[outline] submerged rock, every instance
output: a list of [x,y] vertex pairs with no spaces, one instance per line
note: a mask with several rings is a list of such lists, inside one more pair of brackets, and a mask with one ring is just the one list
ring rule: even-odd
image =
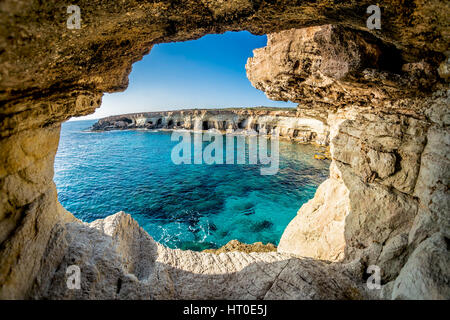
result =
[[230,240],[227,244],[217,249],[209,249],[202,251],[205,252],[218,254],[226,252],[238,251],[248,253],[253,252],[273,252],[277,251],[277,247],[270,243],[264,244],[261,242],[256,242],[252,244],[247,244],[240,242],[237,240]]

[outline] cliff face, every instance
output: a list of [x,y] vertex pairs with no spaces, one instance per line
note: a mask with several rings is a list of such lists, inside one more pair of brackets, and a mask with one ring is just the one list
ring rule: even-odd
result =
[[254,131],[261,133],[272,134],[276,130],[281,138],[286,138],[293,141],[308,143],[313,142],[320,145],[329,145],[329,129],[327,124],[323,120],[317,119],[313,116],[308,117],[293,110],[273,110],[261,108],[253,108],[250,109],[182,110],[178,111],[158,112],[140,113],[108,117],[101,119],[93,125],[92,130],[99,131],[121,129],[134,129],[138,128],[153,129],[184,129],[197,131],[214,129],[224,132],[243,132]]
[[[299,112],[315,106],[322,109],[324,104],[333,105],[327,110],[330,128],[330,145],[332,160],[330,178],[320,186],[314,198],[301,208],[282,236],[278,251],[320,259],[339,261],[358,260],[366,266],[375,265],[381,267],[382,281],[390,291],[386,293],[389,298],[443,298],[449,296],[450,258],[447,245],[450,233],[449,198],[449,106],[448,86],[437,77],[435,70],[421,62],[404,63],[395,70],[373,69],[382,57],[383,49],[375,44],[366,42],[357,33],[352,39],[346,30],[332,26],[324,26],[286,31],[270,36],[267,47],[255,50],[255,56],[247,62],[247,73],[254,86],[265,91],[269,98],[299,101]],[[434,253],[426,253],[423,247],[430,249]]]
[[369,106],[380,104],[384,100],[396,100],[429,94],[437,81],[437,69],[432,67],[432,62],[420,59],[409,61],[402,57],[401,51],[391,45],[382,42],[365,31],[355,32],[339,26],[327,25],[315,27],[288,30],[268,35],[268,43],[266,47],[254,50],[254,57],[249,59],[246,66],[248,78],[256,88],[262,90],[270,99],[298,102],[301,106],[330,105],[332,109],[355,104]]
[[[128,297],[206,297],[331,298],[365,297],[357,284],[364,282],[360,269],[374,263],[381,268],[384,287],[382,293],[385,298],[449,298],[449,149],[448,80],[449,76],[448,21],[449,3],[444,1],[386,1],[382,3],[382,30],[366,29],[366,9],[373,1],[253,1],[249,0],[211,1],[108,2],[94,0],[77,2],[81,9],[82,27],[78,30],[66,29],[67,8],[56,2],[3,0],[0,5],[0,151],[0,298],[55,297],[67,298]],[[129,221],[118,217],[88,226],[78,221],[59,205],[53,180],[53,161],[58,145],[60,124],[71,117],[92,113],[100,104],[103,93],[125,90],[131,65],[158,43],[196,39],[204,34],[248,30],[257,34],[271,33],[267,48],[258,50],[247,66],[249,80],[272,98],[299,102],[298,114],[315,115],[329,126],[333,163],[331,177],[288,227],[278,250],[311,256],[300,259],[285,253],[230,253],[219,255],[169,250],[154,244]],[[65,265],[79,263],[84,279],[82,291],[68,291],[65,285]],[[316,257],[348,261],[353,263],[323,265]],[[220,289],[211,287],[211,278],[224,285]],[[298,225],[310,225],[306,233]]]

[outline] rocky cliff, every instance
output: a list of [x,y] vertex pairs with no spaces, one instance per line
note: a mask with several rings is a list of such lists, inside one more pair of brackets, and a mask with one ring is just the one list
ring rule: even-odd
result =
[[[81,9],[81,29],[66,29],[67,7],[55,1],[3,0],[0,5],[0,195],[0,298],[252,298],[367,298],[363,285],[367,276],[362,271],[373,263],[381,268],[383,289],[372,291],[372,296],[388,298],[450,298],[449,209],[449,75],[448,2],[436,0],[388,1],[381,2],[382,29],[367,30],[366,10],[372,1],[267,1],[263,0],[111,2],[93,0],[77,2]],[[77,220],[58,203],[53,179],[53,163],[58,144],[60,124],[71,117],[92,113],[101,103],[102,93],[125,90],[132,64],[150,51],[154,44],[195,39],[209,33],[229,31],[247,30],[257,34],[270,34],[267,47],[257,50],[246,66],[249,80],[271,98],[299,102],[298,113],[316,113],[319,119],[326,118],[333,161],[330,176],[312,200],[301,209],[284,234],[277,253],[223,253],[219,255],[167,249],[156,244],[127,215],[119,214],[88,225]],[[83,281],[80,291],[67,290],[65,268],[75,263],[80,267]],[[325,263],[319,259],[338,260],[342,262]]]
[[[380,267],[382,283],[389,289],[388,298],[448,298],[450,291],[450,255],[448,251],[448,241],[450,233],[449,198],[448,192],[450,167],[449,154],[449,106],[448,85],[437,76],[438,70],[423,60],[416,62],[400,61],[396,68],[388,68],[382,63],[384,54],[391,54],[369,37],[363,39],[358,32],[351,36],[343,27],[327,26],[288,30],[269,36],[267,46],[256,50],[247,63],[247,73],[254,86],[265,91],[269,98],[297,101],[299,112],[315,107],[320,109],[329,104],[333,108],[327,108],[332,162],[329,179],[319,187],[314,198],[302,207],[284,232],[278,248],[279,252],[334,261],[359,261],[367,267],[373,265]],[[425,254],[425,246],[433,252]]]
[[167,129],[184,129],[197,131],[214,129],[224,132],[233,133],[254,131],[254,132],[270,134],[277,132],[280,137],[299,142],[305,143],[309,143],[313,142],[320,145],[329,145],[329,127],[324,119],[317,118],[315,114],[309,117],[303,113],[299,113],[295,110],[279,110],[261,107],[257,108],[227,109],[183,110],[163,112],[155,112],[128,114],[108,117],[101,119],[92,126],[92,130],[97,131],[102,131],[122,129],[158,129],[162,128]]

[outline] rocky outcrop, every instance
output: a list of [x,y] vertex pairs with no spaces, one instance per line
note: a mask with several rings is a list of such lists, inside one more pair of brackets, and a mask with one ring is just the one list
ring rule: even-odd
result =
[[311,117],[304,113],[299,113],[295,110],[272,109],[262,107],[256,108],[230,109],[181,110],[177,111],[138,113],[107,117],[99,120],[92,127],[92,131],[102,131],[122,129],[183,129],[199,131],[214,129],[226,133],[252,132],[270,134],[277,132],[279,137],[302,143],[313,143],[326,146],[329,142],[329,135],[328,126],[324,120],[317,119],[314,113]]
[[392,293],[391,297],[395,299],[447,299],[450,295],[450,274],[449,270],[450,256],[448,253],[449,247],[448,238],[438,233],[436,233],[421,243],[411,255],[397,278],[393,283]]
[[[366,9],[373,1],[221,1],[81,2],[81,29],[66,29],[67,7],[53,1],[5,0],[0,4],[0,151],[0,298],[100,298],[104,297],[205,298],[337,298],[362,297],[354,283],[363,279],[362,273],[352,272],[351,280],[344,274],[375,263],[382,270],[383,298],[448,298],[449,178],[448,18],[449,4],[444,1],[386,1],[382,3],[382,30],[366,30]],[[348,194],[348,210],[323,214],[336,205],[322,193],[298,214],[311,224],[315,215],[321,219],[309,243],[303,233],[295,234],[295,222],[289,236],[318,249],[325,238],[327,246],[339,248],[328,259],[341,259],[342,237],[345,242],[343,259],[352,263],[326,263],[318,260],[318,254],[304,249],[294,252],[311,255],[300,259],[285,253],[226,253],[218,255],[170,250],[155,244],[137,228],[117,217],[90,226],[78,221],[58,204],[53,178],[53,162],[58,143],[60,124],[71,117],[92,113],[100,104],[103,93],[121,91],[127,87],[131,66],[158,43],[196,39],[208,33],[248,30],[256,34],[270,33],[268,47],[257,51],[246,68],[251,82],[274,99],[291,100],[299,103],[298,113],[326,120],[330,133],[331,156],[339,178],[332,176],[320,190],[347,188]],[[85,280],[81,291],[67,291],[65,266],[79,262]],[[299,250],[294,244],[283,248]]]
[[[32,290],[32,298],[37,299],[228,299],[360,299],[367,297],[363,286],[355,280],[354,275],[342,266],[309,259],[302,259],[274,252],[259,253],[229,252],[217,254],[171,249],[157,243],[128,215],[120,212],[101,220],[97,220],[89,224],[74,222],[56,225],[52,233],[49,244],[42,259],[43,270],[39,275]],[[80,267],[81,287],[77,290],[67,289],[66,270],[73,265]]]
[[266,47],[254,50],[254,58],[249,58],[246,66],[248,78],[256,88],[264,91],[270,99],[297,102],[302,105],[325,104],[335,108],[351,104],[366,105],[373,105],[387,99],[393,100],[418,95],[422,96],[429,92],[436,81],[437,70],[425,61],[409,62],[403,60],[398,50],[381,42],[367,33],[351,31],[339,26],[327,25],[316,27],[288,30],[268,35],[268,42]]
[[345,226],[345,218],[347,217],[349,209],[349,192],[342,180],[337,169],[332,167],[330,174],[330,178],[320,185],[316,192],[315,197],[302,206],[299,211],[297,216],[292,220],[285,230],[281,238],[278,248],[278,252],[295,254],[295,255],[331,261],[341,261],[344,257],[344,251],[346,246],[344,234]]
[[254,252],[272,252],[277,251],[277,247],[270,243],[264,244],[261,242],[256,242],[252,244],[247,244],[240,242],[237,240],[230,240],[227,244],[217,249],[207,249],[202,251],[205,252],[218,254],[228,252],[232,252],[236,251],[249,253]]
[[[314,198],[304,205],[284,232],[278,247],[279,252],[334,261],[360,261],[364,266],[375,265],[380,268],[382,283],[391,288],[384,291],[384,298],[449,298],[448,289],[450,267],[436,260],[447,261],[450,256],[446,242],[450,230],[449,219],[450,199],[448,191],[450,166],[449,158],[448,125],[450,99],[448,86],[436,76],[437,70],[420,62],[405,63],[396,69],[382,69],[382,55],[390,52],[369,38],[362,39],[358,33],[352,37],[340,27],[324,26],[286,31],[270,36],[267,47],[255,50],[255,57],[248,60],[246,73],[254,86],[265,91],[269,98],[299,101],[299,112],[315,107],[320,110],[324,104],[333,105],[327,111],[330,130],[330,148],[332,160],[330,178],[319,187]],[[428,246],[433,254],[424,252],[423,246]],[[424,270],[433,270],[429,274]]]

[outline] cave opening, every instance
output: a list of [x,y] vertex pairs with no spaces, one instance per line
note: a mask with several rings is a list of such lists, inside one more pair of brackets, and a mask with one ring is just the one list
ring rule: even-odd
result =
[[[178,42],[157,44],[139,61],[134,63],[129,78],[127,89],[122,92],[104,93],[100,107],[96,109],[94,114],[73,118],[74,120],[97,119],[114,115],[178,110],[235,108],[250,108],[261,106],[272,108],[296,108],[297,104],[289,101],[278,101],[267,98],[264,92],[254,87],[247,77],[245,66],[248,58],[253,56],[253,50],[261,48],[267,45],[267,35],[254,35],[247,31],[241,31],[235,32],[229,31],[222,34],[208,34],[198,39]],[[163,125],[155,120],[157,126]]]
[[[92,264],[87,269],[96,271],[97,283],[113,283],[110,298],[124,297],[124,292],[133,292],[132,284],[141,290],[158,278],[141,271],[148,265],[141,252],[150,248],[131,242],[133,233],[124,233],[119,223],[116,230],[100,229],[101,221],[89,232],[93,237],[78,237],[87,225],[68,219],[69,213],[60,210],[59,202],[75,200],[76,205],[93,205],[97,200],[99,211],[91,210],[88,219],[101,218],[123,208],[140,217],[157,213],[157,220],[188,221],[189,242],[195,243],[197,250],[205,249],[199,243],[206,243],[202,230],[231,235],[240,225],[230,222],[224,231],[225,219],[206,224],[202,218],[223,207],[242,214],[242,217],[260,217],[259,221],[247,222],[241,230],[250,230],[254,233],[272,229],[274,226],[271,219],[285,206],[278,201],[269,208],[272,214],[261,218],[257,201],[263,197],[279,199],[270,183],[254,183],[255,177],[247,175],[251,170],[243,170],[232,187],[210,185],[219,178],[232,181],[225,169],[220,176],[214,170],[203,170],[202,177],[181,176],[187,167],[156,166],[146,157],[151,153],[160,155],[167,151],[167,144],[146,139],[153,134],[168,138],[165,130],[123,130],[112,133],[86,132],[80,123],[68,130],[67,123],[59,124],[68,116],[91,113],[96,105],[100,104],[101,93],[124,89],[128,83],[125,79],[131,62],[141,58],[151,44],[154,47],[150,57],[157,58],[156,67],[140,70],[149,86],[133,87],[138,82],[139,66],[146,58],[134,65],[129,90],[119,94],[105,94],[103,108],[97,109],[108,114],[99,113],[92,117],[116,115],[115,121],[104,121],[106,132],[117,122],[120,129],[140,129],[146,122],[141,112],[157,110],[160,112],[147,123],[166,124],[168,108],[223,107],[232,105],[230,87],[219,85],[213,81],[224,78],[221,72],[213,72],[204,82],[191,81],[190,75],[200,74],[203,78],[206,74],[196,61],[185,58],[184,65],[191,68],[173,78],[170,59],[162,59],[157,50],[165,45],[156,45],[155,42],[183,40],[212,30],[220,31],[250,27],[254,32],[277,31],[317,24],[326,10],[322,22],[349,29],[350,36],[360,32],[364,41],[364,7],[352,3],[328,8],[313,2],[287,6],[282,2],[262,2],[250,7],[240,4],[207,4],[198,8],[175,3],[159,16],[170,25],[151,22],[142,25],[143,18],[159,12],[128,6],[115,6],[113,12],[105,12],[103,20],[110,18],[109,23],[95,19],[94,15],[99,13],[96,2],[83,11],[83,30],[65,32],[55,28],[55,22],[62,26],[51,4],[41,9],[38,4],[30,17],[29,10],[16,11],[5,20],[7,45],[1,52],[5,56],[5,148],[3,148],[4,193],[7,196],[3,221],[2,266],[6,272],[0,289],[2,297],[46,298],[54,291],[57,297],[60,291],[51,289],[65,288],[64,267],[72,263]],[[337,280],[315,297],[360,298],[353,293],[369,278],[363,269],[373,262],[380,266],[383,287],[379,297],[396,299],[449,297],[446,284],[441,275],[448,276],[446,265],[438,264],[450,247],[447,235],[442,246],[442,230],[446,225],[437,225],[448,216],[442,203],[442,171],[446,172],[445,147],[446,124],[442,110],[447,111],[448,93],[436,92],[428,99],[428,91],[412,97],[402,83],[398,91],[407,98],[398,100],[396,93],[379,105],[374,101],[379,91],[396,87],[396,73],[416,92],[415,79],[407,79],[409,73],[419,81],[438,80],[439,90],[448,88],[448,55],[444,55],[448,42],[445,37],[445,8],[439,1],[424,4],[412,2],[413,8],[383,4],[383,31],[369,31],[376,40],[366,50],[370,59],[379,57],[371,52],[382,52],[382,55],[368,65],[365,63],[347,78],[337,78],[351,81],[344,84],[344,90],[368,85],[371,97],[355,106],[348,105],[350,114],[343,115],[343,122],[328,133],[333,142],[333,168],[329,181],[344,189],[346,183],[351,192],[348,218],[336,220],[340,225],[345,222],[348,263],[329,266],[338,273],[320,272],[324,264],[308,264],[317,258],[299,260],[289,255],[288,265],[272,259],[270,266],[275,276],[266,277],[263,271],[261,279],[269,278],[263,284],[251,280],[259,279],[257,271],[264,268],[245,267],[241,272],[230,259],[232,268],[216,269],[216,259],[181,259],[181,256],[167,254],[159,260],[156,276],[169,272],[171,277],[162,277],[159,288],[178,286],[188,296],[211,297],[209,287],[220,297],[229,297],[236,292],[228,292],[230,273],[238,278],[234,287],[244,289],[236,297],[283,297],[286,292],[291,297],[312,298],[304,296],[312,291],[304,285],[304,280],[289,276],[310,269],[312,282],[330,283],[320,275]],[[332,187],[317,193],[320,210],[313,202],[308,206],[313,209],[312,225],[302,230],[314,231],[319,227],[320,212],[336,213],[321,195],[333,195]],[[204,216],[196,215],[199,211],[185,210],[180,202],[199,188],[201,191],[195,194],[196,203],[202,203]],[[279,124],[280,131],[307,139],[318,135],[300,125],[301,131],[290,131],[285,125]],[[53,179],[59,188],[78,183],[77,187],[85,186],[78,194],[58,192],[57,199],[54,190]],[[326,110],[334,107],[328,93],[313,85],[318,90],[310,96],[326,102]],[[104,297],[101,286],[82,288],[91,297]],[[39,21],[41,41],[26,41],[34,38],[33,26],[25,21]],[[234,190],[235,196],[222,203],[214,197],[225,190]],[[394,171],[384,182],[381,170],[367,180],[367,172],[377,169]],[[113,239],[103,237],[95,242],[95,233],[118,230]],[[328,54],[340,54],[353,45],[341,47],[330,44]],[[310,62],[292,64],[296,72],[314,67]],[[204,285],[223,276],[224,289]],[[112,268],[102,263],[111,248],[114,254]],[[55,175],[51,167],[59,140],[66,144],[56,154]],[[332,61],[353,63],[354,58],[366,59],[362,54]],[[179,228],[168,228],[163,236],[177,237]],[[73,155],[66,167],[61,166],[61,159],[69,153]],[[91,165],[95,170],[78,174],[69,171],[74,168],[85,170]],[[129,279],[130,271],[139,281],[128,281],[124,291],[123,279]],[[117,115],[126,113],[141,113],[134,119]],[[293,180],[298,172],[297,168],[286,168]],[[183,195],[176,200],[166,202],[167,197],[176,193]],[[121,109],[114,109],[112,97],[117,97]],[[218,127],[220,119],[211,118],[209,124]],[[307,80],[300,75],[288,85]],[[193,92],[191,84],[197,84],[203,92]],[[118,264],[116,258],[140,267]],[[170,88],[154,85],[169,80]],[[330,240],[333,235],[327,227],[323,233]],[[222,71],[228,68],[219,52]],[[113,171],[123,163],[129,170]],[[206,100],[194,101],[190,92]],[[91,243],[107,243],[92,250]],[[143,198],[156,196],[140,207]],[[76,291],[58,297],[76,297]],[[248,126],[251,122],[239,123],[239,127],[256,128]],[[357,78],[364,67],[364,82]],[[336,93],[336,98],[345,99],[346,93]],[[230,56],[228,46],[218,48]],[[161,169],[167,169],[168,177],[161,177]],[[373,77],[377,82],[373,88],[369,78]],[[400,128],[393,138],[391,135],[400,123]],[[150,186],[144,183],[157,181],[158,185]],[[392,44],[391,49],[384,47],[384,42]],[[45,293],[35,292],[40,285]],[[360,118],[367,118],[369,122],[359,122]],[[193,265],[176,263],[193,261]],[[295,242],[297,248],[308,248]],[[209,17],[198,16],[206,11]],[[47,54],[57,47],[58,52]],[[255,266],[269,266],[259,262]],[[69,136],[75,140],[66,143]],[[426,218],[431,215],[437,222]]]
[[[266,44],[266,38],[258,36],[263,41],[256,47],[249,48],[243,38],[238,43],[239,57],[221,50],[231,45],[226,42],[213,46],[208,41],[207,45],[216,50],[215,54],[205,54],[205,46],[191,47],[187,52],[196,49],[199,56],[172,61],[177,51],[176,47],[188,43],[193,44],[202,39],[182,43],[157,45],[142,61],[133,65],[129,88],[122,93],[106,95],[101,109],[108,108],[113,98],[117,98],[113,105],[122,105],[122,109],[113,113],[125,113],[120,118],[130,126],[124,126],[124,137],[110,135],[102,148],[109,151],[98,157],[93,162],[101,167],[103,160],[110,169],[108,162],[121,159],[127,168],[121,172],[119,165],[87,182],[71,179],[77,183],[74,187],[89,195],[87,189],[92,190],[92,201],[86,201],[88,208],[83,208],[85,204],[72,202],[68,194],[72,191],[61,174],[61,170],[56,170],[57,185],[67,186],[67,190],[58,191],[60,200],[64,207],[81,219],[90,222],[90,216],[84,212],[94,212],[96,217],[103,218],[110,214],[124,209],[133,216],[153,217],[157,216],[160,222],[146,223],[146,230],[167,246],[194,250],[214,248],[238,237],[237,229],[244,235],[239,238],[250,244],[265,239],[271,243],[278,243],[283,228],[297,211],[304,199],[314,197],[311,190],[302,198],[288,199],[290,184],[286,183],[278,188],[274,187],[273,193],[282,192],[283,209],[278,212],[280,217],[274,220],[270,215],[275,204],[259,195],[258,179],[251,176],[252,170],[233,170],[224,165],[222,176],[231,177],[229,181],[243,187],[210,185],[217,180],[217,174],[208,173],[206,177],[202,174],[195,178],[179,173],[180,179],[161,176],[161,172],[168,173],[172,168],[161,170],[156,174],[152,171],[167,157],[157,156],[157,152],[170,151],[167,145],[157,140],[169,136],[165,130],[154,129],[179,129],[204,130],[251,129],[260,132],[262,124],[249,119],[245,110],[243,116],[238,113],[228,119],[226,115],[233,110],[247,107],[252,113],[258,106],[265,113],[283,106],[283,111],[296,110],[296,103],[269,100],[263,92],[253,87],[246,75],[245,65],[253,50]],[[212,212],[236,212],[236,217],[245,216],[252,228],[248,230],[259,230],[260,235],[228,224],[213,223],[209,220],[202,220]],[[183,221],[193,221],[184,232],[181,240],[170,234],[171,223],[180,222],[173,218],[174,212],[181,212]],[[216,64],[221,67],[209,73],[205,71],[202,78],[189,76],[196,73],[198,68],[205,70],[205,66],[199,66],[200,61],[205,61],[206,65]],[[211,169],[189,171],[178,166],[175,170],[197,174]],[[171,179],[172,183],[156,187],[151,184]],[[204,114],[206,109],[216,109],[210,115],[198,117],[197,114]],[[135,93],[145,87],[145,100]],[[133,140],[134,128],[139,134],[139,144]],[[106,131],[114,127],[116,117],[112,118]],[[261,206],[257,204],[259,197],[270,204]],[[161,238],[160,230],[165,230],[171,237]],[[201,242],[204,231],[211,241]],[[136,180],[141,176],[147,177],[147,184]],[[218,195],[222,196],[228,193],[230,199],[217,199]],[[89,165],[80,164],[80,169],[89,170]],[[107,185],[110,192],[98,192]],[[108,199],[110,193],[116,195],[116,200]],[[146,95],[155,95],[155,101],[148,99]],[[138,98],[142,99],[135,109],[134,104]],[[210,190],[221,190],[209,196]],[[167,51],[160,49],[168,46],[172,49]],[[156,72],[166,67],[164,74]],[[149,154],[154,155],[156,159],[151,159]],[[212,156],[218,156],[214,149]],[[120,154],[109,154],[113,152],[123,152]],[[216,39],[224,35],[214,35]],[[153,133],[155,140],[149,138]],[[287,156],[292,156],[292,149]],[[215,232],[210,225],[215,225]],[[159,88],[158,92],[151,87]],[[325,168],[322,162],[321,171]],[[226,35],[243,33],[227,33]],[[148,150],[155,151],[148,154]]]

